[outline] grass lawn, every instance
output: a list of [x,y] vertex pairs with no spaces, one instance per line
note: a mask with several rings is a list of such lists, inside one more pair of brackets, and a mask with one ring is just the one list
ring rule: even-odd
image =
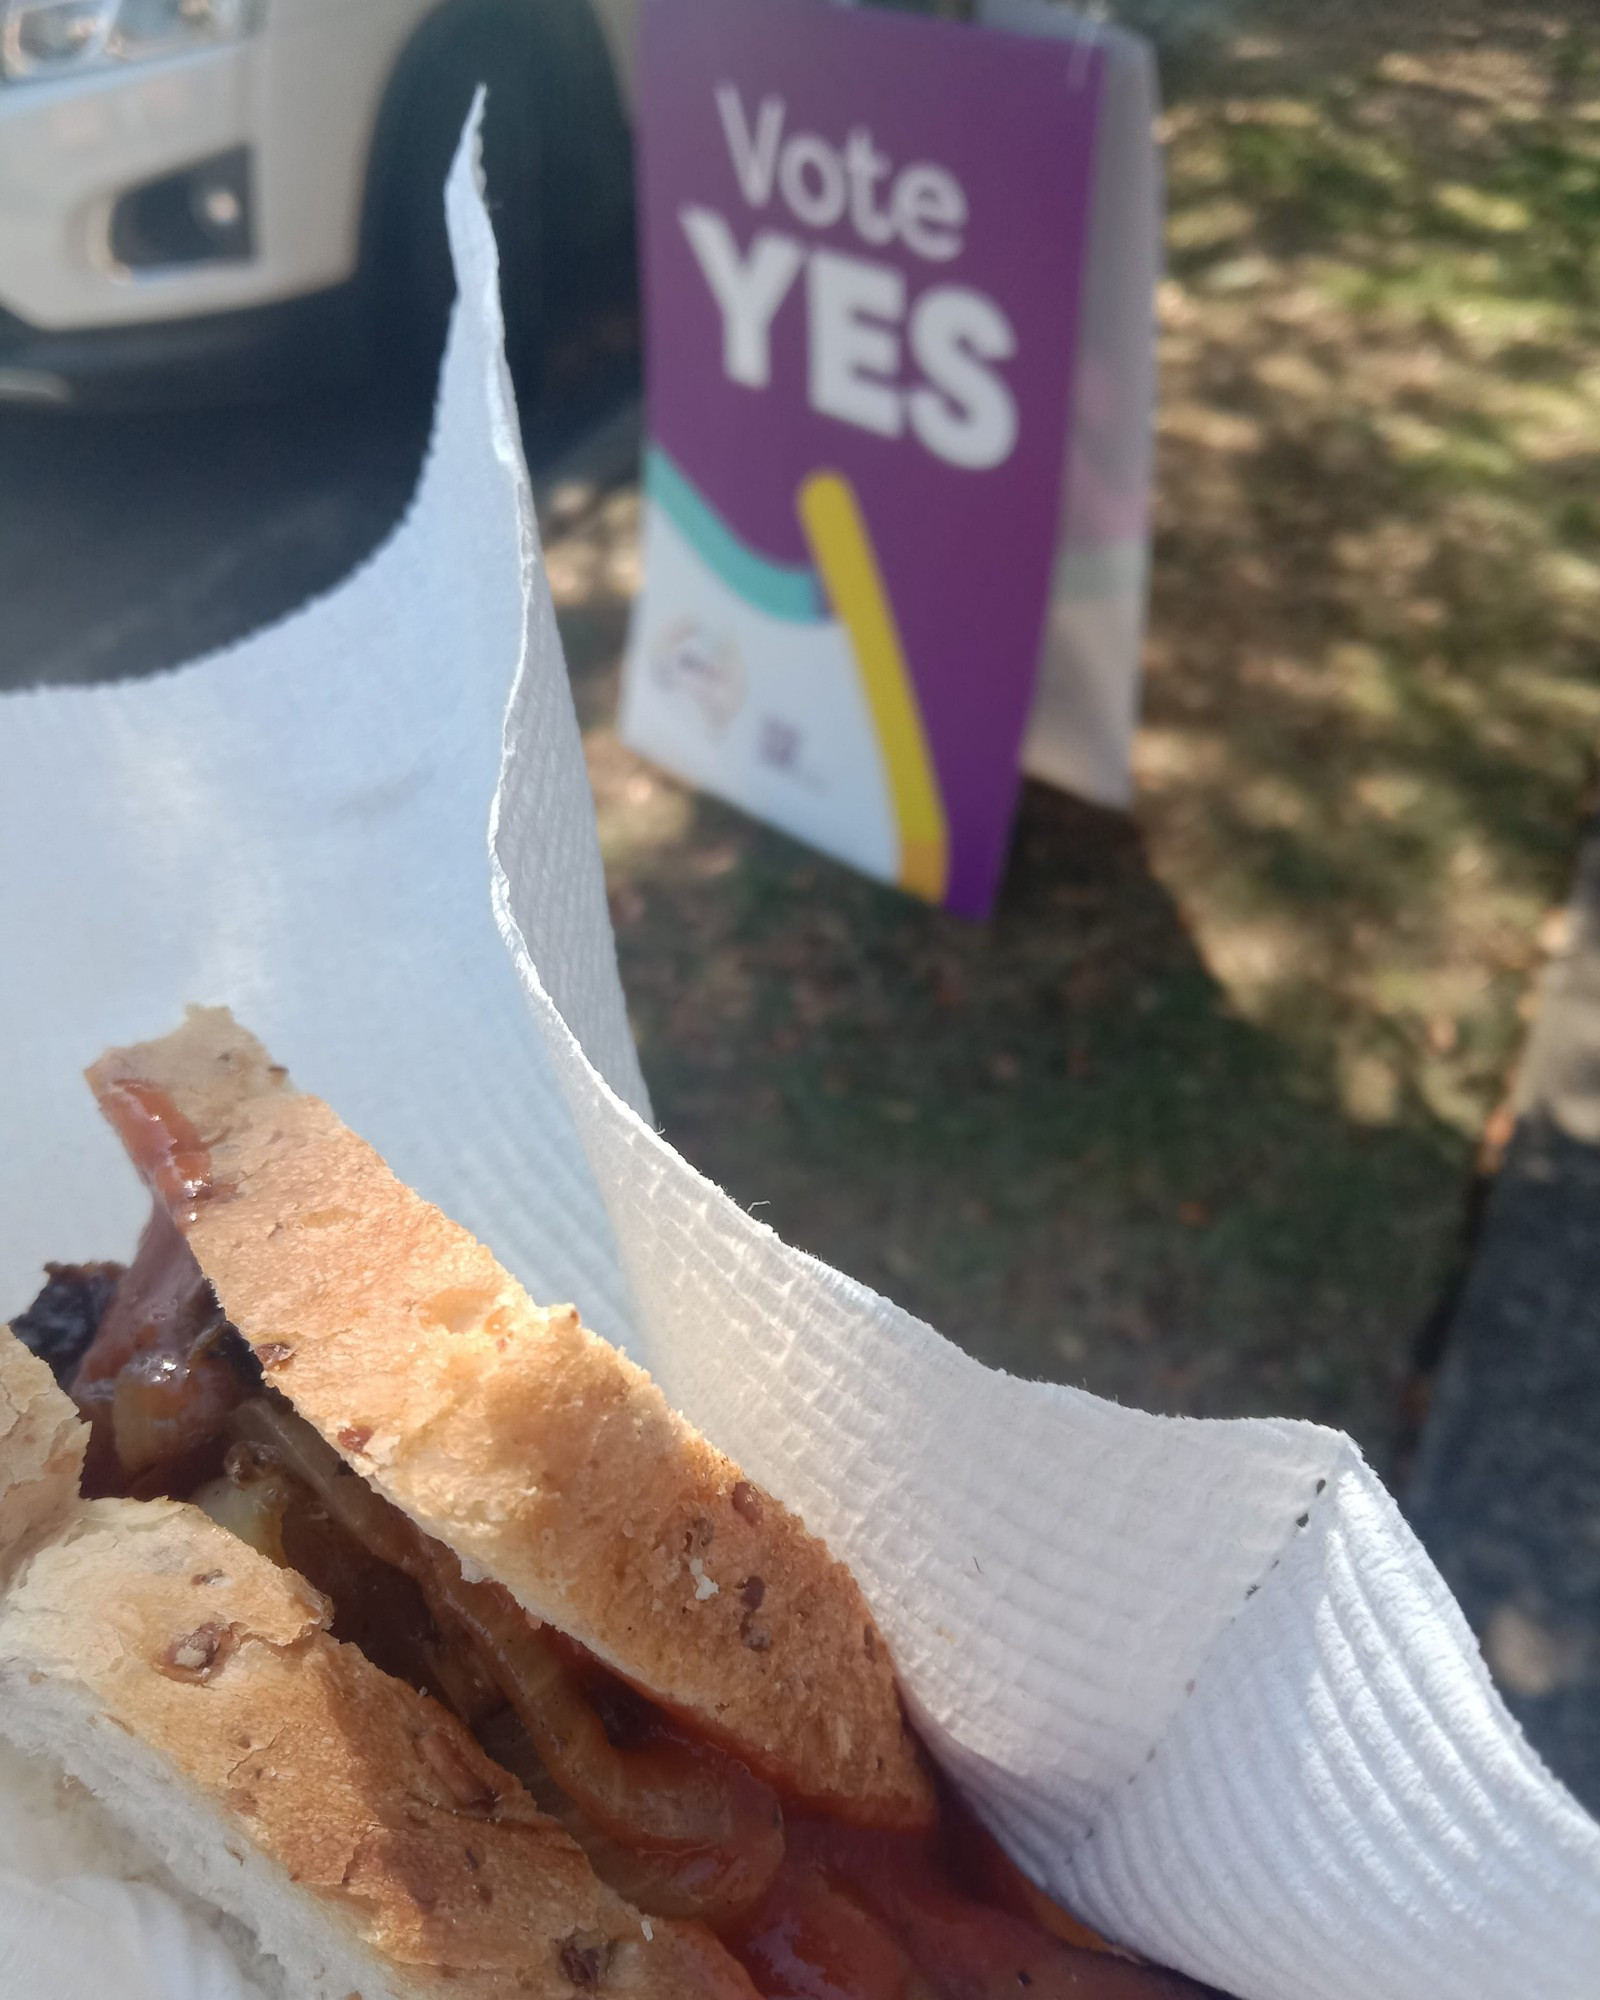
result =
[[635,495],[615,492],[550,551],[597,789],[624,975],[658,1119],[681,1151],[794,1240],[891,1294],[990,1361],[1170,1412],[1302,1414],[1347,1427],[1386,1466],[1413,1339],[1454,1263],[1474,1160],[1508,1088],[1551,910],[1561,902],[1600,721],[1600,13],[1439,1],[1430,10],[1251,0],[1168,65],[1169,273],[1161,291],[1162,377],[1153,594],[1137,810],[1126,820],[1030,787],[998,917],[977,929],[869,885],[647,769],[612,734],[616,663],[637,571]]

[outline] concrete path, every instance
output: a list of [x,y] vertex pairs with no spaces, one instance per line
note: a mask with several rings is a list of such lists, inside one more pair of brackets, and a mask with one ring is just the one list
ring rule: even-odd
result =
[[1597,820],[1585,844],[1563,945],[1549,967],[1519,1091],[1517,1127],[1488,1210],[1405,1499],[1406,1509],[1476,1629],[1492,1671],[1535,1747],[1591,1811],[1600,1814],[1600,825]]

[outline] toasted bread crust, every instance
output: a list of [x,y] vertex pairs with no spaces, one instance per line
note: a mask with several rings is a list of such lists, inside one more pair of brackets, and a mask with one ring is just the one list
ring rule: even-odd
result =
[[645,1372],[582,1327],[572,1307],[538,1308],[481,1243],[417,1196],[318,1099],[298,1093],[224,1010],[192,1010],[187,1026],[161,1041],[108,1053],[89,1073],[103,1099],[131,1080],[168,1098],[209,1151],[210,1197],[172,1206],[226,1310],[279,1387],[353,1466],[424,1528],[655,1699],[737,1753],[788,1796],[862,1822],[914,1827],[931,1817],[931,1790],[904,1720],[890,1661],[852,1577],[792,1515],[753,1486],[674,1412]]
[[88,1434],[70,1400],[59,1390],[48,1366],[5,1329],[0,1331],[0,1496],[0,1580],[4,1577],[33,1543],[44,1536],[75,1508]]
[[699,2000],[705,1981],[700,1951],[671,1925],[645,1922],[594,1877],[582,1853],[445,1711],[327,1635],[327,1606],[300,1578],[279,1569],[184,1504],[103,1500],[86,1506],[27,1562],[0,1603],[0,1702],[24,1713],[43,1687],[85,1696],[93,1721],[139,1738],[183,1788],[193,1817],[215,1816],[223,1843],[248,1841],[380,1968],[384,1988],[409,1996],[455,1995],[470,2000],[571,2000],[579,1987],[562,1955],[576,1940],[606,1965],[602,1993],[651,2000]]

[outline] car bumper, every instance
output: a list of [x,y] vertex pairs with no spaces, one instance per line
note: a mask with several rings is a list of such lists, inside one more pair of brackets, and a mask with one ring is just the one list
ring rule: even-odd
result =
[[72,329],[40,329],[0,309],[0,403],[125,410],[257,399],[298,393],[353,369],[362,353],[362,301],[354,282],[291,299],[183,319]]
[[[43,82],[0,84],[0,310],[39,336],[154,325],[245,312],[328,291],[351,278],[359,262],[367,161],[377,111],[398,50],[433,0],[273,0],[261,31],[240,43]],[[248,182],[249,242],[186,261],[130,258],[116,227],[118,208],[130,191],[225,155],[237,159]]]

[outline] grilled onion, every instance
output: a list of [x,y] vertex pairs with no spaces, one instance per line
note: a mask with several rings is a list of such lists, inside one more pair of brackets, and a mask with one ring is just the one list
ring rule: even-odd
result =
[[[312,1427],[277,1399],[262,1397],[243,1404],[234,1419],[237,1433],[276,1455],[314,1493],[331,1518],[375,1558],[412,1578],[441,1632],[471,1655],[476,1673],[490,1679],[515,1716],[539,1761],[574,1811],[565,1815],[602,1875],[643,1907],[664,1915],[722,1917],[759,1899],[775,1874],[783,1855],[782,1817],[775,1794],[726,1753],[691,1738],[642,1702],[624,1741],[615,1741],[592,1695],[597,1692],[574,1647],[531,1618],[499,1584],[464,1579],[459,1560],[358,1477]],[[613,1730],[624,1690],[611,1681]]]

